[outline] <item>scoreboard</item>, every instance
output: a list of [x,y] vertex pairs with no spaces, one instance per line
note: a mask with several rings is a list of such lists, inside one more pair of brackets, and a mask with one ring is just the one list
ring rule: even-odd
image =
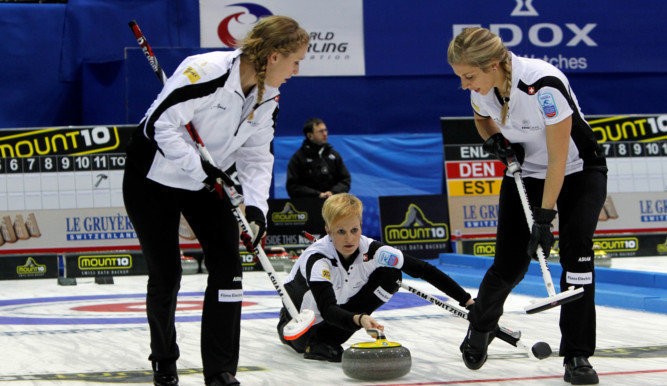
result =
[[63,127],[32,129],[13,129],[0,131],[0,248],[0,254],[23,253],[50,253],[77,250],[137,249],[138,245],[134,231],[124,209],[122,194],[122,182],[125,163],[125,146],[134,126],[95,126],[91,127]]
[[[614,235],[657,234],[667,232],[667,115],[643,116],[645,115],[589,117],[588,121],[597,137],[607,157],[608,173],[608,196],[600,216],[596,235]],[[441,118],[444,149],[445,186],[449,208],[452,239],[495,238],[495,228],[497,224],[498,194],[505,168],[502,163],[482,150],[482,142],[471,118]],[[662,239],[659,246],[651,247],[655,254],[666,253]]]
[[[125,162],[124,147],[125,141],[119,127],[96,126],[96,127],[39,129],[31,131],[17,130],[3,131],[0,140],[0,211],[88,208],[122,206],[122,176]],[[129,130],[123,133],[129,135]]]
[[108,153],[92,155],[50,155],[21,158],[3,158],[0,162],[0,211],[24,210],[88,208],[122,206],[122,178],[126,155],[119,153]]

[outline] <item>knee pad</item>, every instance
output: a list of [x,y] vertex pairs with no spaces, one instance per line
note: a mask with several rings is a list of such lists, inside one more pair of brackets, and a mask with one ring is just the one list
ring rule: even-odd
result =
[[388,302],[391,298],[398,290],[400,286],[399,282],[401,279],[401,271],[396,269],[388,268],[383,268],[376,270],[376,273],[381,273],[381,277],[379,281],[379,285],[377,287],[373,292],[378,298],[384,302]]
[[388,302],[396,291],[392,292],[389,291],[381,286],[377,286],[374,291],[373,289],[373,294],[380,300],[384,303]]
[[398,291],[399,287],[399,282],[402,278],[402,272],[398,269],[383,267],[376,269],[371,275],[368,282],[373,284],[377,283],[377,285],[381,287],[386,291],[392,294]]

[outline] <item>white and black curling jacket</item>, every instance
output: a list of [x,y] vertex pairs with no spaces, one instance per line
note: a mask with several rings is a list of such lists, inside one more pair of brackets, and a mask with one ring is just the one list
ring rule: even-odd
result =
[[[525,158],[521,166],[523,177],[545,178],[548,161],[546,141],[546,126],[555,124],[572,115],[572,122],[569,149],[565,175],[580,171],[584,168],[607,168],[603,150],[598,145],[592,129],[584,119],[576,97],[565,75],[556,67],[542,60],[521,57],[511,54],[512,68],[512,83],[509,99],[509,112],[504,126],[501,122],[502,99],[496,88],[485,95],[471,91],[471,103],[476,115],[492,118],[500,129],[501,133],[512,143],[520,144],[524,148]],[[511,176],[509,170],[506,175]]]
[[[348,330],[354,330],[358,328],[352,321],[352,313],[337,306],[345,303],[361,289],[368,281],[369,277],[378,266],[372,259],[374,251],[369,254],[369,247],[373,244],[376,251],[380,244],[362,234],[356,256],[345,262],[336,250],[332,240],[329,236],[325,236],[307,248],[297,260],[290,273],[285,280],[285,288],[299,310],[309,309],[314,311],[316,318],[315,323],[319,323],[323,320]],[[383,297],[385,302],[391,298],[392,293],[376,294]]]
[[[202,189],[206,174],[202,168],[198,149],[186,130],[186,124],[191,122],[199,134],[205,146],[220,169],[227,170],[235,164],[246,204],[258,207],[266,214],[274,158],[269,147],[274,137],[275,117],[278,111],[279,89],[266,86],[263,101],[257,102],[257,87],[246,97],[242,91],[240,79],[240,60],[241,50],[212,52],[188,57],[180,64],[150,107],[128,146],[128,158],[146,172],[146,177],[165,186],[194,191]],[[256,108],[252,120],[247,120],[254,106]]]
[[[375,253],[384,244],[371,238],[362,235],[355,256],[347,261],[336,251],[332,239],[327,235],[308,247],[297,260],[285,281],[285,288],[291,299],[299,310],[309,309],[314,311],[316,318],[315,324],[324,320],[341,328],[352,331],[360,328],[352,322],[353,313],[339,307],[359,292],[362,287],[368,283],[370,275],[382,265],[374,260]],[[404,262],[400,270],[415,278],[422,278],[456,300],[463,306],[472,297],[449,276],[434,266],[420,259],[408,255],[403,253]],[[373,290],[373,295],[386,302],[394,295],[379,287]]]

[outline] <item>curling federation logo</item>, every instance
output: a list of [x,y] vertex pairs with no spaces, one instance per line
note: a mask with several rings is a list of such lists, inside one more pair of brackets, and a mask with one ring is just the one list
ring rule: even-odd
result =
[[272,13],[266,8],[257,4],[251,3],[235,3],[228,6],[236,10],[240,8],[244,10],[234,12],[224,18],[219,24],[217,29],[218,35],[223,44],[229,47],[235,47],[238,40],[242,38],[253,26],[260,18],[272,15]]

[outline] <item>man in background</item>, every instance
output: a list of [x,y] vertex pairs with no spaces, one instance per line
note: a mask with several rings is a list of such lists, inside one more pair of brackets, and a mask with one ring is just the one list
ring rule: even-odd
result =
[[325,199],[336,193],[349,193],[351,182],[351,176],[340,155],[327,141],[328,137],[328,130],[323,120],[319,118],[310,118],[304,125],[303,130],[305,138],[301,146],[291,158],[288,165],[286,187],[288,193],[291,199],[302,197],[317,197]]

